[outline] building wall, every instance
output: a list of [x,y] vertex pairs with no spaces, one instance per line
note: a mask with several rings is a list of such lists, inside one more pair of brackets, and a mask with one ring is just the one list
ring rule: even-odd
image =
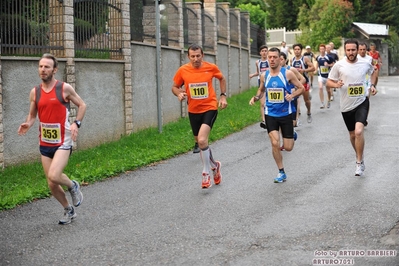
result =
[[87,107],[85,118],[82,122],[82,127],[79,133],[77,144],[80,149],[84,149],[115,140],[125,133],[125,117],[123,85],[123,68],[124,66],[122,62],[83,62],[75,61],[76,77],[76,90],[85,102]]
[[[85,149],[107,142],[118,140],[121,136],[150,127],[158,127],[187,115],[186,104],[178,101],[171,91],[174,73],[182,64],[188,61],[183,41],[183,28],[174,38],[179,40],[178,45],[160,47],[160,77],[157,76],[156,44],[149,42],[130,42],[129,5],[127,0],[122,0],[122,17],[123,44],[121,56],[110,60],[84,59],[74,58],[73,34],[69,31],[74,27],[65,27],[63,34],[65,50],[57,55],[60,64],[55,78],[71,84],[86,103],[87,109],[77,141],[73,147],[78,150]],[[0,166],[6,166],[40,159],[38,143],[38,121],[25,136],[18,136],[17,131],[20,124],[25,121],[29,110],[29,93],[33,86],[40,84],[41,80],[38,76],[38,57],[33,58],[13,56],[1,56],[0,62]],[[216,40],[218,35],[215,31],[214,50],[205,51],[205,60],[217,64],[227,80],[227,92],[229,96],[237,94],[250,88],[249,73],[250,47],[230,46],[229,37],[221,42]],[[205,0],[206,13],[216,16],[216,8],[219,4],[229,15],[229,6],[225,3],[216,3],[216,0]],[[64,0],[65,16],[67,21],[73,21],[72,0]],[[71,123],[76,118],[76,107],[72,106],[70,119]],[[182,6],[179,0],[173,0],[176,8],[181,11]],[[218,96],[220,92],[219,82],[215,80],[214,84]],[[157,81],[160,85],[160,102],[158,102]],[[215,27],[208,27],[208,35],[210,29],[218,30],[215,17]],[[229,17],[227,16],[223,25],[229,25]],[[235,14],[240,18],[240,11],[234,9]],[[173,17],[182,17],[180,12]],[[152,18],[149,13],[145,18]],[[150,8],[148,12],[155,12]],[[241,32],[237,33],[241,39]]]
[[[29,111],[29,95],[33,87],[39,85],[41,81],[38,75],[38,58],[26,58],[18,60],[9,60],[3,57],[2,60],[2,66],[3,70],[2,75],[3,88],[2,105],[3,114],[2,118],[3,124],[3,132],[4,138],[3,147],[4,161],[8,164],[15,164],[24,161],[40,160],[38,141],[38,135],[39,133],[37,121],[25,136],[19,136],[17,132],[21,123],[25,122]],[[63,75],[65,68],[65,62],[60,61],[59,64],[59,69],[55,76],[59,80],[63,80]]]

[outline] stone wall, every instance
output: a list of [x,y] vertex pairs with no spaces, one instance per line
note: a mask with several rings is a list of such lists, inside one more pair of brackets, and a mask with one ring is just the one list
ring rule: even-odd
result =
[[[157,127],[159,122],[157,110],[160,110],[162,125],[188,115],[186,103],[180,103],[171,92],[174,74],[180,65],[188,61],[184,38],[183,17],[183,2],[179,0],[168,0],[166,5],[168,41],[160,47],[160,77],[156,73],[157,64],[155,38],[149,38],[140,43],[131,41],[130,22],[130,0],[113,0],[121,11],[119,19],[114,19],[117,14],[109,14],[111,20],[108,24],[110,32],[120,29],[121,53],[113,54],[111,60],[87,59],[75,58],[73,15],[73,0],[50,0],[50,31],[51,45],[59,48],[51,50],[60,62],[56,78],[71,84],[86,103],[88,107],[77,142],[74,146],[75,149],[85,149],[96,146],[102,143],[117,140],[122,136],[149,127]],[[0,55],[0,167],[41,159],[38,150],[38,122],[34,125],[26,136],[18,136],[17,129],[25,120],[29,110],[29,91],[40,82],[37,72],[38,57],[5,57]],[[192,36],[199,45],[203,39],[214,47],[205,51],[205,60],[217,64],[227,79],[227,94],[232,95],[250,88],[248,79],[250,56],[250,47],[240,47],[241,33],[237,32],[239,42],[233,46],[230,43],[230,12],[234,12],[240,24],[241,15],[249,21],[249,15],[236,9],[230,9],[228,3],[216,3],[216,0],[204,0],[202,5],[199,1],[189,4],[190,9],[195,11],[198,19],[192,22],[193,31]],[[143,23],[147,35],[155,35],[155,7],[144,6]],[[202,37],[202,10],[208,15],[205,27],[206,36]],[[158,93],[156,89],[159,80],[161,85],[160,92],[161,102],[157,102]],[[75,120],[76,110],[72,107],[70,121]],[[215,82],[215,89],[220,93],[219,82]],[[108,36],[110,45],[117,43],[112,41],[114,37]],[[228,15],[218,17],[220,11]],[[223,31],[220,35],[218,29]]]

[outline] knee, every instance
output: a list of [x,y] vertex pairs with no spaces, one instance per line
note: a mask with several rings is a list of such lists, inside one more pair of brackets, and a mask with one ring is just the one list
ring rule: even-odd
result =
[[278,139],[272,139],[271,142],[272,146],[275,147],[279,148],[280,146],[280,140]]
[[363,135],[363,130],[361,129],[355,129],[354,133],[354,137],[357,138],[364,136]]
[[58,187],[59,185],[55,182],[53,181],[55,180],[48,178],[50,177],[47,177],[47,181],[49,189],[52,191]]
[[55,181],[55,180],[54,176],[49,175],[48,177],[47,175],[47,182],[49,186],[50,187],[56,184]]
[[47,181],[49,185],[50,186],[54,184],[54,185],[58,185],[59,178],[57,174],[53,171],[49,171],[47,175]]
[[200,138],[199,136],[198,140],[198,144],[201,149],[206,148],[208,146],[208,142],[206,138]]

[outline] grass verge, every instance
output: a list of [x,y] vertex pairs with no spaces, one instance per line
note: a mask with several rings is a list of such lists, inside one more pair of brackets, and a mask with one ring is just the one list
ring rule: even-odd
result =
[[[67,166],[64,171],[70,178],[86,185],[129,171],[184,153],[192,149],[194,142],[188,118],[183,118],[175,122],[169,123],[163,126],[162,133],[159,133],[157,128],[146,129],[123,137],[117,141],[103,144],[91,149],[73,152]],[[51,196],[40,161],[35,163],[24,164],[8,167],[0,172],[0,210],[11,209],[21,204],[27,203],[37,199]],[[256,92],[256,87],[228,99],[228,108],[219,111],[218,117],[210,134],[210,142],[216,141],[259,121],[259,105],[250,107],[248,103],[250,99]]]

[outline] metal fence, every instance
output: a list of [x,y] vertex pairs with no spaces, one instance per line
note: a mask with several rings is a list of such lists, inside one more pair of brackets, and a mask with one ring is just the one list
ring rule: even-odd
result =
[[197,39],[199,35],[198,33],[200,29],[201,24],[198,24],[199,18],[198,14],[192,9],[185,6],[183,10],[183,18],[184,38],[184,46],[186,47],[194,43],[198,43],[199,40]]
[[[123,40],[121,3],[117,0],[73,0],[73,12],[65,16],[66,8],[63,0],[0,0],[0,42],[1,56],[40,56],[44,53],[60,50],[57,54],[62,55],[65,48],[66,36],[71,30],[65,26],[67,22],[71,24],[69,16],[73,16],[73,39],[76,58],[85,58],[118,59],[122,58],[122,50]],[[247,20],[242,17],[240,21],[236,10],[226,10],[217,6],[216,18],[204,11],[203,2],[189,2],[183,1],[183,32],[185,46],[194,43],[202,42],[205,51],[215,51],[215,40],[227,43],[230,34],[230,44],[239,46],[240,40],[243,46],[248,46]],[[155,44],[155,9],[154,0],[130,0],[130,16],[131,40],[141,42]],[[179,21],[181,21],[178,8],[171,0],[162,0],[160,5],[161,29],[161,45],[179,47]],[[257,43],[259,36],[251,33],[251,39]],[[187,8],[188,4],[196,8]],[[241,40],[238,38],[241,31]]]
[[[65,8],[62,0],[55,1],[43,0],[1,0],[0,5],[0,21],[1,53],[4,56],[40,56],[45,53],[55,50],[64,50],[65,33],[66,31],[64,17]],[[116,0],[75,0],[73,3],[74,37],[75,57],[96,58],[121,58],[122,52],[122,16]]]
[[246,18],[242,17],[241,18],[240,22],[241,32],[241,46],[247,47],[248,45],[248,29],[247,31],[248,26],[248,22]]
[[143,27],[142,22],[143,24],[143,12],[144,14],[143,8],[144,4],[143,1],[130,1],[130,21],[131,37],[132,41],[143,42],[144,38],[143,39],[144,34]]
[[214,26],[214,18],[213,18],[208,14],[202,10],[203,22],[202,33],[203,39],[202,41],[204,50],[207,51],[213,51],[215,50],[214,43],[215,45]]
[[[60,12],[61,6],[57,7],[49,8],[49,0],[1,0],[0,5],[0,25],[1,55],[26,56],[38,56],[51,50],[63,50],[62,39],[57,34],[57,32],[51,29],[49,25],[63,25],[63,21],[54,21],[60,19],[59,17],[51,16],[54,13]],[[51,43],[50,40],[56,40]]]
[[224,9],[218,6],[217,9],[217,23],[218,27],[217,36],[219,42],[223,42],[227,43],[228,39],[228,21],[227,19],[228,15]]
[[231,10],[230,13],[230,40],[231,44],[239,46],[239,39],[238,28],[239,30],[238,23],[238,17],[234,11],[235,10]]
[[118,5],[116,0],[74,0],[74,29],[75,51],[75,57],[92,58],[115,59],[122,56],[122,17],[121,10]]

